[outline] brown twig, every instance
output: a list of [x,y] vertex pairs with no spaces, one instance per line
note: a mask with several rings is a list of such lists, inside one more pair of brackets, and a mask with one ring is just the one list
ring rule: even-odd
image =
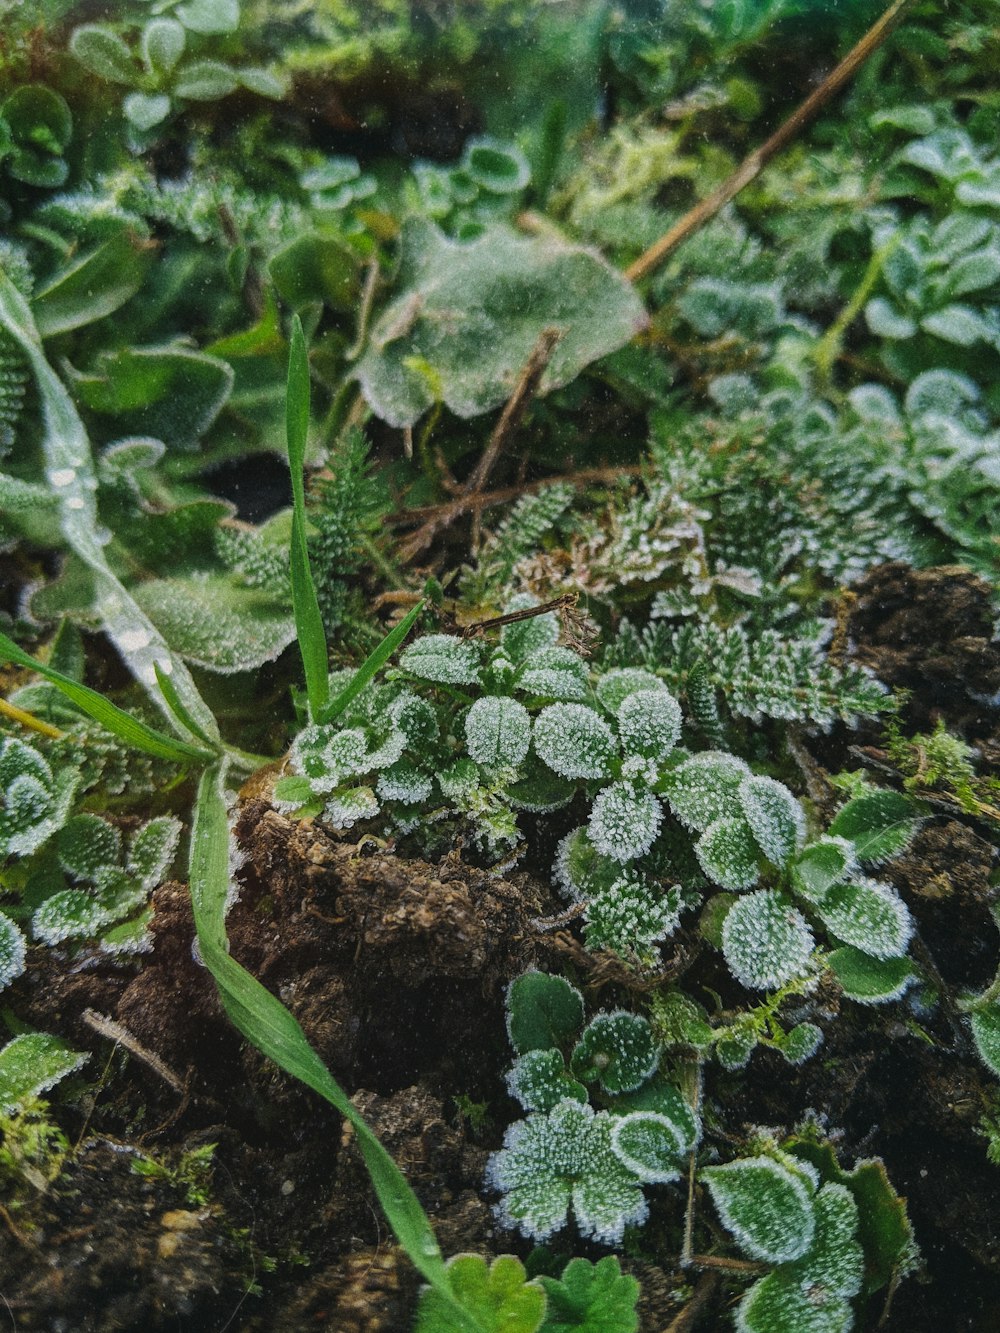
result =
[[689,211],[625,270],[625,275],[631,282],[638,282],[656,270],[677,247],[709,221],[729,202],[759,175],[764,168],[795,139],[810,122],[854,76],[872,53],[882,44],[911,0],[895,0],[891,6],[826,78],[792,113],[766,142],[751,153],[719,187]]
[[693,1255],[690,1260],[691,1266],[702,1269],[713,1269],[722,1272],[744,1275],[760,1275],[770,1271],[769,1265],[756,1261],[712,1255]]
[[575,606],[578,599],[578,593],[570,592],[535,606],[518,611],[510,612],[484,620],[474,622],[463,627],[460,632],[460,637],[464,639],[475,637],[483,632],[536,617],[552,611],[559,611]]
[[127,1028],[108,1017],[88,1008],[82,1014],[83,1021],[97,1033],[127,1049],[132,1055],[150,1068],[178,1094],[185,1094],[184,1082],[153,1052],[141,1044],[138,1040]]
[[719,1276],[712,1271],[702,1275],[697,1284],[691,1298],[663,1332],[666,1333],[687,1333],[696,1326],[705,1310],[713,1301],[721,1283]]

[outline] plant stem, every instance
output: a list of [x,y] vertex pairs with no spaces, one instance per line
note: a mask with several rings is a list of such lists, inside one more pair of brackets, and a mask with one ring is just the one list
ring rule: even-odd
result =
[[898,244],[901,233],[896,232],[887,243],[873,254],[858,286],[841,313],[820,339],[813,352],[819,378],[823,385],[828,383],[835,363],[839,357],[845,332],[861,311],[878,281],[885,262]]
[[767,165],[793,141],[838,92],[852,79],[861,66],[886,38],[911,0],[896,0],[826,78],[792,113],[766,142],[751,153],[719,187],[689,211],[625,270],[625,277],[635,283],[649,276],[686,240],[714,217],[729,202],[759,175]]
[[33,730],[47,737],[57,740],[63,739],[65,733],[50,724],[43,721],[32,714],[15,706],[4,699],[0,697],[0,715],[4,716],[29,730]]

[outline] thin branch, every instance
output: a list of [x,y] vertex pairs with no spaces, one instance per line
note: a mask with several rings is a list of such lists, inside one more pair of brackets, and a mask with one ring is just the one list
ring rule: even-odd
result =
[[519,427],[531,399],[536,391],[541,378],[562,335],[562,331],[556,327],[548,327],[542,331],[494,428],[487,445],[464,489],[470,494],[482,490],[502,449],[509,438]]
[[647,277],[661,265],[676,248],[708,222],[729,202],[759,175],[772,159],[782,152],[853,77],[874,51],[883,43],[911,0],[896,0],[826,78],[792,113],[766,142],[751,153],[717,189],[697,204],[625,270],[625,276],[634,283]]
[[50,724],[43,721],[32,714],[15,706],[5,699],[0,698],[0,716],[4,716],[29,730],[33,730],[45,736],[55,740],[62,740],[65,733]]
[[477,621],[463,627],[460,632],[460,637],[464,639],[475,637],[486,631],[540,616],[552,611],[559,611],[576,605],[578,594],[572,591],[533,607],[507,613],[484,620]]
[[83,1021],[97,1033],[127,1049],[131,1054],[149,1067],[175,1091],[180,1094],[185,1093],[185,1086],[182,1080],[153,1052],[143,1045],[138,1040],[127,1028],[108,1017],[88,1008],[82,1014]]
[[721,1284],[721,1280],[717,1273],[709,1272],[702,1275],[695,1288],[693,1295],[683,1308],[665,1329],[663,1333],[687,1333],[696,1326],[708,1306],[712,1303]]

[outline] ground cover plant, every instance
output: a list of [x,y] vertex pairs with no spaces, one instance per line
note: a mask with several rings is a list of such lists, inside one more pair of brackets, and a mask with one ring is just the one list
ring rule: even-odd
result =
[[758,1333],[995,1327],[1000,1074],[997,872],[1000,646],[995,635],[999,529],[1000,174],[995,3],[621,0],[289,3],[50,0],[6,8],[0,45],[0,1010],[0,1292],[17,1327],[635,1331],[733,1327]]

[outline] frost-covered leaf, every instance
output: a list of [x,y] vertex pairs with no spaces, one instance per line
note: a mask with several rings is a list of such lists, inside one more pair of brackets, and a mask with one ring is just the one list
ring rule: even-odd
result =
[[583,1258],[571,1259],[559,1279],[543,1276],[540,1280],[549,1298],[543,1333],[637,1333],[639,1322],[636,1306],[640,1293],[639,1283],[634,1277],[622,1274],[619,1260],[614,1256],[607,1256],[594,1264]]
[[724,1069],[733,1071],[745,1068],[758,1044],[757,1034],[749,1024],[734,1024],[721,1034],[716,1042],[715,1051],[716,1057]]
[[665,775],[662,785],[673,813],[684,825],[693,830],[703,832],[717,819],[738,811],[738,790],[744,778],[750,775],[749,767],[735,756],[719,751],[705,751],[691,757]]
[[29,745],[14,736],[0,740],[0,857],[26,857],[42,846],[66,822],[79,779],[77,771],[67,765],[54,774],[45,759]]
[[816,1223],[813,1242],[808,1252],[789,1267],[788,1274],[797,1277],[805,1289],[815,1296],[821,1291],[827,1295],[849,1299],[858,1294],[862,1286],[865,1256],[859,1240],[859,1209],[854,1197],[844,1184],[833,1182],[822,1185],[813,1199]]
[[[486,1260],[478,1255],[466,1254],[453,1256],[447,1263],[447,1280],[455,1299],[474,1320],[481,1333],[536,1333],[543,1321],[546,1305],[545,1292],[536,1280],[528,1281],[524,1267],[515,1256],[501,1255],[488,1266]],[[422,1290],[413,1333],[466,1333],[469,1324],[461,1320],[439,1291],[433,1288]]]
[[635,1111],[620,1118],[614,1126],[611,1143],[612,1149],[624,1165],[644,1183],[665,1183],[679,1179],[681,1162],[685,1149],[685,1135],[683,1126],[675,1125],[671,1119],[659,1112]]
[[521,1054],[531,1050],[565,1046],[583,1024],[584,1008],[581,993],[563,977],[531,970],[513,981],[507,991],[507,1030],[514,1049]]
[[323,820],[335,829],[350,829],[357,821],[373,818],[379,814],[380,807],[374,791],[368,786],[360,786],[338,791],[329,798],[323,810]]
[[564,896],[572,900],[588,897],[609,888],[621,875],[621,866],[617,861],[598,852],[591,841],[587,828],[579,827],[565,836],[559,844],[552,871],[553,880]]
[[54,945],[71,938],[94,936],[109,920],[99,900],[93,893],[76,889],[66,889],[51,895],[36,911],[32,920],[32,933],[35,938],[49,945]]
[[913,923],[908,909],[894,888],[867,878],[860,878],[831,888],[815,907],[828,929],[840,940],[859,949],[877,959],[890,959],[904,954],[913,932]]
[[653,844],[661,826],[663,813],[660,803],[649,790],[637,784],[625,782],[614,782],[600,791],[594,800],[588,827],[590,841],[599,853],[619,862],[631,861],[645,854]]
[[491,1157],[487,1173],[488,1184],[505,1195],[496,1212],[501,1225],[517,1228],[525,1235],[541,1242],[566,1224],[571,1207],[580,1233],[602,1244],[620,1243],[626,1226],[642,1224],[649,1212],[636,1176],[621,1164],[610,1148],[614,1117],[571,1100],[563,1100],[548,1114],[534,1114],[508,1128],[503,1148]]
[[394,728],[405,737],[407,748],[417,751],[434,743],[438,738],[440,730],[438,720],[434,710],[427,701],[408,691],[395,699],[388,710]]
[[779,1049],[786,1062],[795,1065],[803,1063],[815,1053],[823,1039],[823,1032],[817,1025],[809,1022],[804,1022],[796,1025],[787,1032],[779,1045]]
[[236,71],[225,63],[209,59],[188,62],[178,70],[173,88],[176,97],[199,101],[211,101],[226,97],[239,86]]
[[592,709],[582,704],[556,703],[543,708],[535,720],[533,740],[536,753],[555,773],[567,778],[599,778],[609,776],[617,748],[615,737],[607,723]]
[[914,802],[900,793],[885,788],[865,793],[848,802],[837,815],[827,831],[831,836],[844,838],[853,843],[860,861],[876,863],[889,859],[901,853],[908,845],[917,827]]
[[121,836],[117,828],[94,814],[81,814],[70,819],[59,832],[56,843],[60,864],[64,871],[75,878],[93,882],[104,868],[118,866],[122,855]]
[[547,812],[563,808],[572,800],[576,793],[576,785],[569,780],[558,776],[535,755],[529,755],[516,781],[504,788],[503,796],[516,809],[536,813]]
[[[503,648],[512,661],[519,664],[538,650],[556,645],[560,632],[559,617],[553,612],[546,613],[504,625],[501,630],[500,641]],[[511,599],[504,607],[505,614],[531,609],[538,604],[537,599],[528,594],[522,594]]]
[[819,1291],[815,1297],[801,1282],[782,1268],[758,1281],[744,1297],[737,1311],[736,1322],[737,1333],[848,1333],[854,1325],[853,1313],[849,1304],[841,1298]]
[[726,889],[737,891],[751,888],[758,882],[760,875],[760,850],[748,823],[742,816],[719,817],[708,827],[695,846],[695,852],[701,867],[708,878]]
[[1000,1078],[1000,1006],[994,1003],[986,1007],[972,1012],[970,1016],[971,1027],[977,1051],[984,1062],[996,1076]]
[[522,763],[529,749],[531,733],[531,720],[526,708],[515,700],[502,696],[486,696],[475,701],[465,717],[465,725],[467,752],[475,762],[487,768],[516,768]]
[[876,1004],[898,999],[916,978],[912,963],[906,957],[895,957],[884,960],[878,960],[854,947],[845,946],[833,951],[828,958],[829,965],[848,997],[862,1003]]
[[428,800],[433,789],[433,781],[430,775],[422,770],[413,762],[407,759],[403,759],[394,764],[381,773],[376,784],[376,793],[380,801],[396,801],[411,805],[420,805]]
[[877,336],[893,340],[903,340],[913,337],[917,330],[916,323],[891,302],[883,297],[876,297],[869,301],[865,307],[865,317],[871,332]]
[[515,678],[514,685],[520,691],[533,697],[576,701],[586,699],[588,692],[588,680],[586,664],[582,658],[571,650],[557,645],[548,645],[535,648],[525,659]]
[[754,1258],[773,1263],[783,1263],[800,1258],[811,1248],[817,1220],[812,1195],[803,1174],[770,1157],[760,1156],[736,1160],[722,1165],[705,1168],[700,1172],[701,1179],[707,1184],[721,1219],[743,1249]]
[[331,791],[347,777],[368,772],[373,768],[366,731],[361,728],[348,728],[338,731],[329,726],[310,725],[299,732],[291,748],[290,760],[297,771],[310,781],[312,791],[316,794],[325,794]]
[[467,757],[460,757],[437,774],[437,779],[443,795],[450,800],[465,800],[479,785],[481,775],[477,765]]
[[641,668],[620,668],[603,673],[597,682],[596,693],[601,704],[613,715],[617,715],[623,702],[635,692],[659,691],[666,692],[667,688],[663,681],[652,673]]
[[805,818],[801,805],[786,786],[766,776],[749,776],[739,786],[738,794],[743,813],[761,850],[772,864],[782,866],[801,843],[805,830]]
[[424,635],[413,642],[401,653],[400,664],[405,670],[422,679],[448,684],[473,684],[478,682],[481,650],[477,642],[443,634]]
[[459,416],[472,417],[504,403],[544,330],[554,328],[561,334],[541,381],[542,393],[572,381],[587,364],[627,343],[646,323],[645,309],[633,289],[598,254],[548,238],[520,236],[503,227],[492,227],[474,242],[452,242],[426,220],[415,218],[404,225],[398,295],[372,326],[368,349],[356,369],[365,398],[382,419],[397,427],[412,425],[439,398]]
[[71,384],[75,396],[93,412],[114,417],[118,434],[150,437],[169,441],[172,447],[194,445],[213,423],[230,396],[235,373],[225,360],[179,345],[147,347],[124,347],[99,353],[90,371],[72,373]]
[[172,816],[161,816],[148,821],[133,835],[129,844],[127,862],[129,871],[135,875],[148,890],[156,887],[166,873],[174,857],[181,832],[181,822]]
[[0,1112],[8,1114],[53,1086],[63,1078],[77,1070],[89,1059],[89,1055],[71,1050],[57,1037],[41,1032],[28,1032],[16,1036],[0,1050]]
[[569,1098],[583,1103],[588,1101],[587,1090],[568,1073],[562,1053],[556,1048],[528,1050],[516,1059],[507,1077],[507,1087],[511,1096],[520,1102],[526,1110],[546,1112],[553,1109],[562,1099]]
[[797,889],[812,902],[819,902],[830,888],[846,879],[857,867],[855,845],[844,838],[823,837],[809,845],[800,853],[793,869],[793,876]]
[[173,18],[155,18],[145,24],[142,30],[140,40],[140,49],[143,60],[150,72],[162,76],[170,73],[183,53],[186,39],[183,26]]
[[665,891],[638,876],[622,876],[605,888],[591,892],[587,905],[584,935],[588,950],[607,949],[625,958],[647,955],[650,947],[672,933],[679,925],[680,893],[676,887]]
[[616,1094],[638,1088],[657,1069],[659,1050],[648,1020],[621,1009],[596,1015],[588,1025],[572,1053],[570,1063],[571,1071],[586,1084],[597,1080],[606,1092]]
[[171,111],[170,97],[163,93],[149,94],[138,92],[130,92],[123,100],[122,109],[127,120],[140,132],[146,133],[165,120]]
[[621,703],[617,712],[618,731],[623,751],[626,756],[640,756],[658,762],[664,761],[677,745],[680,734],[682,718],[680,704],[665,690],[648,690],[640,689],[627,696]]
[[4,913],[0,911],[0,991],[23,973],[25,965],[26,942],[20,928]]
[[138,78],[139,70],[127,45],[113,29],[103,24],[84,24],[74,29],[69,44],[70,53],[88,70],[109,81],[130,84]]
[[727,913],[722,929],[722,948],[728,965],[739,982],[750,989],[775,989],[805,972],[815,942],[805,920],[783,895],[765,888],[738,898]]
[[137,602],[176,651],[188,661],[223,674],[252,670],[274,660],[295,638],[295,625],[289,601],[264,589],[247,586],[229,575],[213,574],[195,577],[154,579],[137,585],[133,592]]

